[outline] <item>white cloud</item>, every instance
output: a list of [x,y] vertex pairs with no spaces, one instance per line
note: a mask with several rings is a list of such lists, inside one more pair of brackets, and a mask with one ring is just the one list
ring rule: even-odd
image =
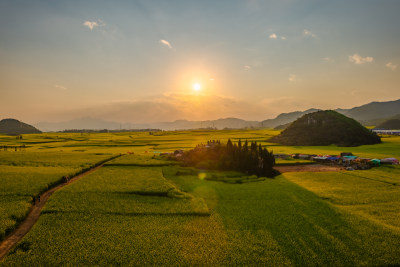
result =
[[292,74],[291,74],[288,79],[290,83],[291,82],[296,82],[298,80],[296,75]]
[[59,85],[55,84],[57,85],[54,85],[55,88],[63,90],[67,90],[67,88],[63,86]]
[[275,39],[281,38],[279,39],[284,40],[288,39],[284,36],[279,36],[275,33],[273,33],[269,35],[269,38],[272,39],[277,40]]
[[103,20],[99,19],[91,21],[84,21],[83,26],[87,27],[92,31],[94,30],[103,34],[106,36],[113,38],[118,37],[115,35],[119,35],[120,34],[117,28],[106,24]]
[[159,43],[163,43],[162,44],[167,46],[168,48],[172,49],[172,44],[171,46],[170,42],[167,41],[163,39],[159,41],[161,42]]
[[245,65],[244,68],[247,72],[248,71],[251,69],[251,66],[247,65]]
[[309,37],[313,38],[318,39],[318,36],[312,32],[306,29],[304,29],[303,34],[303,36],[308,37]]
[[[94,21],[86,21],[82,24],[85,26],[86,26],[91,30],[92,30],[96,27],[99,26],[98,22]],[[100,22],[104,24],[102,21]]]
[[354,55],[348,57],[349,61],[355,64],[359,64],[370,63],[374,61],[373,57],[363,57],[358,54],[354,54]]
[[391,63],[393,62],[388,62],[386,65],[386,67],[393,71],[395,71],[397,68],[397,64]]
[[329,57],[326,57],[321,59],[324,61],[327,62],[334,62],[334,60],[333,59]]

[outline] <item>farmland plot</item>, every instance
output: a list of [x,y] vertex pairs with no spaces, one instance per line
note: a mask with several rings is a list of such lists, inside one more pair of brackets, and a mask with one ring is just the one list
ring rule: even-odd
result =
[[[163,177],[161,168],[121,167],[105,167],[77,182],[56,192],[49,201],[38,223],[22,242],[24,249],[18,247],[3,264],[12,263],[14,258],[18,264],[35,261],[39,264],[43,262],[50,264],[68,263],[73,264],[98,264],[171,263],[171,259],[176,259],[177,263],[182,262],[182,253],[180,246],[183,242],[177,230],[194,222],[205,225],[201,232],[204,237],[219,229],[214,227],[216,218],[210,218],[208,208],[203,199],[181,191]],[[216,247],[220,242],[213,242]],[[29,251],[36,251],[33,253],[24,253]],[[36,242],[41,239],[44,243]],[[198,231],[194,229],[185,231]]]
[[71,153],[50,153],[28,152],[0,152],[0,240],[4,239],[5,235],[11,232],[20,221],[25,217],[31,206],[33,197],[46,190],[55,184],[59,183],[64,175],[72,176],[83,169],[88,168],[97,162],[101,161],[109,157],[108,155],[83,154],[79,156]]
[[[399,263],[400,231],[395,231],[390,227],[384,227],[373,220],[353,215],[344,210],[339,209],[327,202],[319,196],[292,182],[290,175],[296,176],[299,181],[304,174],[310,177],[322,177],[327,173],[293,173],[281,175],[273,180],[268,179],[262,182],[238,185],[229,185],[206,181],[201,181],[187,177],[174,175],[175,171],[170,168],[168,177],[185,190],[192,191],[204,197],[211,208],[223,218],[225,228],[232,241],[228,243],[238,252],[228,254],[236,262],[258,264],[274,264],[274,252],[280,255],[278,264],[281,265],[288,261],[296,265],[330,265],[338,266],[361,265],[382,265]],[[388,191],[380,193],[380,197],[389,201],[386,210],[381,211],[392,221],[398,220],[398,213],[389,212],[390,207],[397,206],[398,195]],[[375,184],[369,184],[369,192],[376,190]],[[348,190],[357,190],[357,184],[353,184]],[[356,202],[359,196],[353,195],[353,202]],[[336,195],[341,196],[342,192],[338,191]]]
[[[243,184],[228,184],[202,179],[180,167],[126,167],[109,166],[55,193],[50,200],[37,224],[18,246],[0,265],[48,264],[93,265],[182,265],[204,264],[209,265],[319,265],[342,266],[367,265],[386,265],[400,262],[400,257],[397,250],[400,244],[400,235],[371,221],[342,211],[317,195],[290,181],[286,174],[260,182]],[[211,216],[194,216],[187,204],[193,198],[206,200]],[[156,195],[167,190],[171,185],[181,192],[185,192],[193,197],[176,198]],[[143,191],[141,184],[147,179],[154,179],[149,187],[158,194],[148,195],[136,194]]]
[[128,154],[110,161],[105,164],[107,166],[149,166],[147,167],[156,166],[168,166],[178,162],[176,162],[170,161],[155,155],[151,156],[152,155],[132,155]]
[[374,168],[368,171],[360,171],[329,173],[316,173],[311,175],[310,173],[289,173],[285,174],[286,178],[313,192],[326,201],[341,209],[375,223],[383,228],[392,229],[395,233],[400,234],[400,168],[397,166],[386,166],[384,167]]
[[[176,149],[187,149],[209,140],[236,141],[240,138],[259,142],[278,153],[337,154],[344,151],[350,151],[360,156],[373,157],[400,157],[400,139],[396,137],[384,138],[382,144],[347,149],[334,146],[320,147],[287,147],[268,143],[268,138],[279,132],[269,130],[236,130],[232,131],[187,131],[144,133],[61,134],[24,135],[28,151],[53,151],[53,155],[42,161],[36,159],[36,152],[22,156],[14,155],[20,159],[9,160],[0,153],[1,162],[8,162],[0,170],[10,173],[30,168],[41,170],[35,181],[46,180],[43,184],[50,183],[58,170],[63,175],[87,163],[79,157],[108,157],[113,153],[132,152],[136,155],[123,156],[96,172],[66,187],[52,195],[37,223],[27,235],[0,264],[0,266],[31,265],[214,265],[328,265],[332,266],[391,265],[400,263],[400,248],[398,187],[399,168],[394,166],[381,167],[366,171],[311,173],[286,173],[275,178],[252,183],[230,184],[220,182],[235,179],[243,182],[247,178],[236,173],[208,172],[174,166],[151,155],[161,152],[172,152]],[[24,196],[24,190],[34,188],[23,182],[6,191],[16,193],[10,197],[18,202],[17,195],[29,200],[21,200],[27,210],[30,196]],[[13,139],[1,138],[0,142],[20,142]],[[58,158],[58,154],[67,154],[69,158]],[[8,194],[3,194],[2,200],[8,201]],[[54,157],[57,161],[47,165]]]
[[69,213],[120,214],[134,215],[163,214],[171,215],[176,214],[189,214],[208,215],[208,210],[207,206],[203,200],[181,191],[163,177],[161,168],[121,167],[107,166],[90,175],[84,179],[65,188],[57,192],[54,198],[50,199],[43,213]]

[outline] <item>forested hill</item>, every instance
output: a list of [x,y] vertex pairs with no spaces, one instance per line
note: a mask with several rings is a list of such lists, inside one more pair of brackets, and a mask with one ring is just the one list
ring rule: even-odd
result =
[[41,131],[30,125],[22,122],[15,119],[4,119],[0,121],[0,134],[15,135],[23,134],[36,133],[41,133]]
[[274,137],[268,141],[279,143],[285,145],[319,145],[323,146],[327,145],[350,146],[357,146],[367,144],[372,144],[381,143],[380,138],[355,120],[347,117],[335,111],[329,110],[325,111],[320,111],[308,114],[305,115],[295,121],[277,136]]

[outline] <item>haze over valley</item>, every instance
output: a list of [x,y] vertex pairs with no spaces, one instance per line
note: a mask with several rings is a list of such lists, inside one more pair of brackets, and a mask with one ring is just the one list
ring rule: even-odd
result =
[[[77,119],[64,122],[42,122],[34,125],[43,131],[59,131],[71,129],[94,129],[99,130],[106,129],[110,130],[127,129],[147,129],[178,130],[208,128],[222,129],[261,128],[273,128],[285,125],[292,122],[303,115],[309,113],[317,111],[319,109],[309,109],[307,110],[279,114],[276,118],[257,121],[249,121],[237,118],[221,118],[214,120],[197,121],[183,120],[178,120],[170,122],[138,123],[132,123],[109,121],[104,120],[100,118],[86,117],[82,117]],[[380,122],[390,119],[395,116],[400,116],[400,100],[395,101],[381,102],[373,102],[362,106],[349,109],[335,109],[339,112],[357,120],[365,125],[374,125]]]

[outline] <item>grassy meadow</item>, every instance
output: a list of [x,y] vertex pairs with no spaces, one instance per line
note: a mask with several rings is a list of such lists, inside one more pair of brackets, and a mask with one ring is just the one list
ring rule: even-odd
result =
[[365,157],[400,157],[400,137],[385,137],[382,144],[347,148],[333,146],[317,147],[289,147],[268,143],[268,139],[279,132],[271,130],[223,130],[217,131],[187,131],[147,133],[143,132],[124,133],[74,134],[49,133],[23,136],[22,141],[8,136],[0,136],[0,145],[25,145],[25,151],[0,151],[0,189],[1,199],[0,228],[4,233],[25,215],[31,204],[31,198],[58,180],[62,175],[71,174],[114,155],[132,153],[113,160],[97,171],[55,192],[46,204],[38,221],[32,229],[0,264],[0,266],[49,265],[270,265],[332,266],[389,265],[400,264],[400,223],[399,218],[400,166],[384,166],[364,171],[348,171],[316,173],[308,172],[285,173],[273,179],[264,179],[250,183],[232,184],[221,181],[240,178],[240,174],[229,172],[210,172],[181,167],[162,158],[157,154],[177,149],[189,149],[208,140],[235,141],[239,139],[258,142],[277,153],[337,154],[346,151]]

